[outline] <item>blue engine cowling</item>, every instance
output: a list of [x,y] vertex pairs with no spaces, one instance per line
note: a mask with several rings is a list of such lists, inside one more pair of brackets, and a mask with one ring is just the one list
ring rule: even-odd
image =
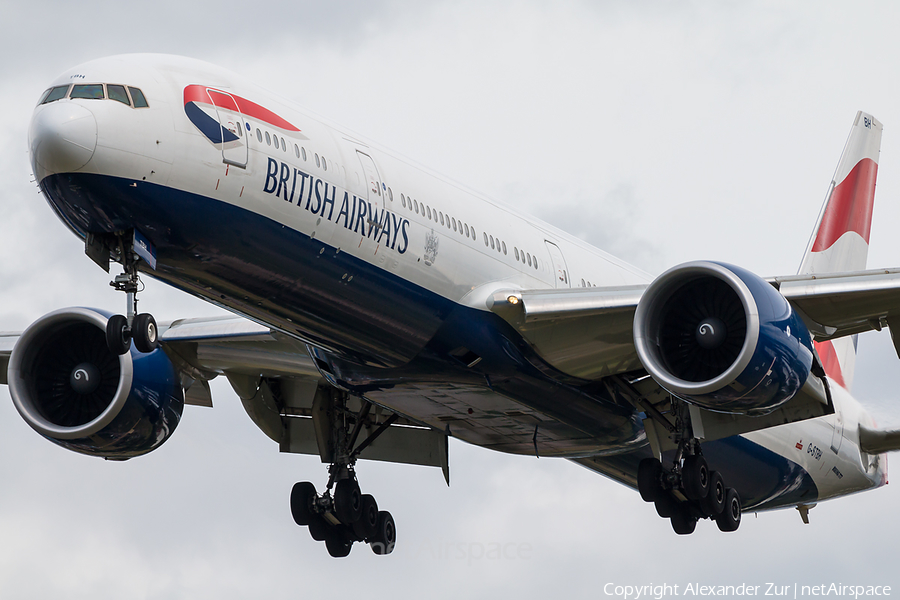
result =
[[145,355],[134,349],[120,357],[112,354],[106,345],[105,330],[109,315],[91,309],[69,308],[49,313],[36,321],[22,333],[10,357],[8,376],[10,394],[19,413],[32,428],[55,443],[76,452],[117,460],[122,460],[147,453],[159,447],[173,432],[181,417],[184,404],[183,392],[173,365],[161,348]]
[[635,346],[643,366],[660,386],[679,398],[712,411],[753,415],[771,412],[792,398],[806,382],[813,362],[813,345],[808,329],[786,299],[770,284],[746,270],[726,264],[698,261],[677,266],[662,274],[648,286],[637,307],[633,326]]

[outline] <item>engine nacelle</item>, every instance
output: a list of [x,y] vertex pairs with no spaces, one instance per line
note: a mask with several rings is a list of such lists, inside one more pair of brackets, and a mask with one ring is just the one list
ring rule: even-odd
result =
[[698,261],[677,266],[662,274],[647,287],[635,312],[633,332],[636,350],[644,367],[659,385],[677,397],[712,411],[745,414],[766,414],[789,400],[801,389],[810,373],[814,351],[809,331],[786,299],[770,284],[746,270],[726,264]]
[[105,333],[108,316],[92,309],[68,308],[49,313],[36,321],[23,332],[10,357],[8,374],[9,390],[17,410],[32,428],[55,443],[73,451],[109,459],[122,460],[147,453],[159,447],[173,432],[181,417],[184,404],[183,392],[173,365],[161,348],[145,355],[134,349],[118,357],[107,348]]

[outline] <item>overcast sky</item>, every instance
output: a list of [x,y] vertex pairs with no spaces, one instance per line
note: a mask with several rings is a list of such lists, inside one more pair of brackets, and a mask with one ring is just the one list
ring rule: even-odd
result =
[[[795,273],[857,109],[870,112],[885,124],[869,266],[898,266],[900,207],[900,9],[887,2],[308,2],[300,0],[129,3],[12,0],[3,5],[4,34],[0,40],[0,176],[5,186],[0,198],[0,329],[20,330],[49,310],[76,304],[123,311],[124,301],[38,194],[27,163],[26,130],[34,104],[52,79],[71,66],[106,55],[145,51],[182,54],[220,64],[454,179],[560,226],[654,274],[688,259],[716,259],[739,264],[762,275]],[[150,455],[120,465],[69,453],[36,435],[16,414],[4,385],[0,394],[0,595],[4,598],[298,598],[329,593],[414,598],[603,597],[603,584],[828,583],[892,585],[900,593],[895,541],[900,537],[898,485],[818,505],[804,526],[795,510],[746,516],[738,533],[725,535],[705,520],[691,537],[677,536],[635,492],[563,460],[503,456],[451,441],[451,488],[436,469],[361,462],[359,482],[397,520],[398,547],[390,557],[378,557],[359,544],[345,560],[335,560],[291,520],[287,501],[293,482],[310,479],[323,488],[327,471],[317,458],[285,455],[253,426],[225,381],[213,381],[215,409],[188,407],[174,438]],[[888,333],[862,335],[855,392],[883,424],[900,425],[897,391],[889,377],[899,366]],[[150,281],[140,305],[160,319],[216,314],[216,309]],[[499,544],[503,557],[485,556]]]

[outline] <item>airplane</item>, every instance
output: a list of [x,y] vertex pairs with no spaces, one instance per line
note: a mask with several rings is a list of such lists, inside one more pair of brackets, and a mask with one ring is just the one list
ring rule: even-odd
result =
[[[127,460],[155,450],[173,434],[187,405],[213,407],[209,380],[225,375],[253,423],[285,452],[316,455],[330,468],[323,492],[307,480],[293,486],[290,513],[334,557],[347,556],[355,543],[367,543],[379,556],[392,553],[397,533],[393,516],[359,488],[359,459],[439,467],[449,485],[449,437],[503,453],[566,458],[636,490],[678,534],[691,534],[700,519],[711,519],[725,533],[738,530],[743,512],[796,508],[805,522],[815,503],[887,484],[886,452],[900,449],[900,431],[880,430],[851,394],[858,333],[900,327],[900,269],[865,270],[882,131],[880,121],[858,112],[797,275],[762,278],[740,267],[713,261],[690,261],[653,277],[566,233],[425,169],[218,66],[183,57],[136,53],[103,58],[71,68],[54,80],[39,98],[29,126],[30,158],[39,189],[61,222],[84,242],[85,255],[108,273],[115,262],[123,269],[109,284],[126,295],[124,315],[80,306],[52,311],[21,332],[0,334],[0,370],[19,414],[37,433],[68,450],[109,460]],[[227,317],[182,319],[160,323],[137,307],[143,274],[235,313]]]

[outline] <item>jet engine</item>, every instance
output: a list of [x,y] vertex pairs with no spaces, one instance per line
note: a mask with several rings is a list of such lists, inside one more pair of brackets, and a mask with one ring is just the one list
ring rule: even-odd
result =
[[23,332],[10,357],[8,376],[10,394],[19,413],[33,429],[56,444],[77,452],[122,461],[155,450],[171,435],[180,420],[184,404],[183,392],[173,365],[161,348],[145,355],[134,349],[121,356],[114,355],[107,347],[105,333],[108,316],[92,309],[68,308],[49,313],[36,321]]
[[633,324],[634,342],[641,363],[660,386],[681,399],[712,411],[742,414],[766,414],[788,401],[801,389],[810,373],[814,350],[808,329],[786,299],[769,283],[746,270],[726,264],[698,261],[677,266],[662,274],[648,286],[637,307]]

